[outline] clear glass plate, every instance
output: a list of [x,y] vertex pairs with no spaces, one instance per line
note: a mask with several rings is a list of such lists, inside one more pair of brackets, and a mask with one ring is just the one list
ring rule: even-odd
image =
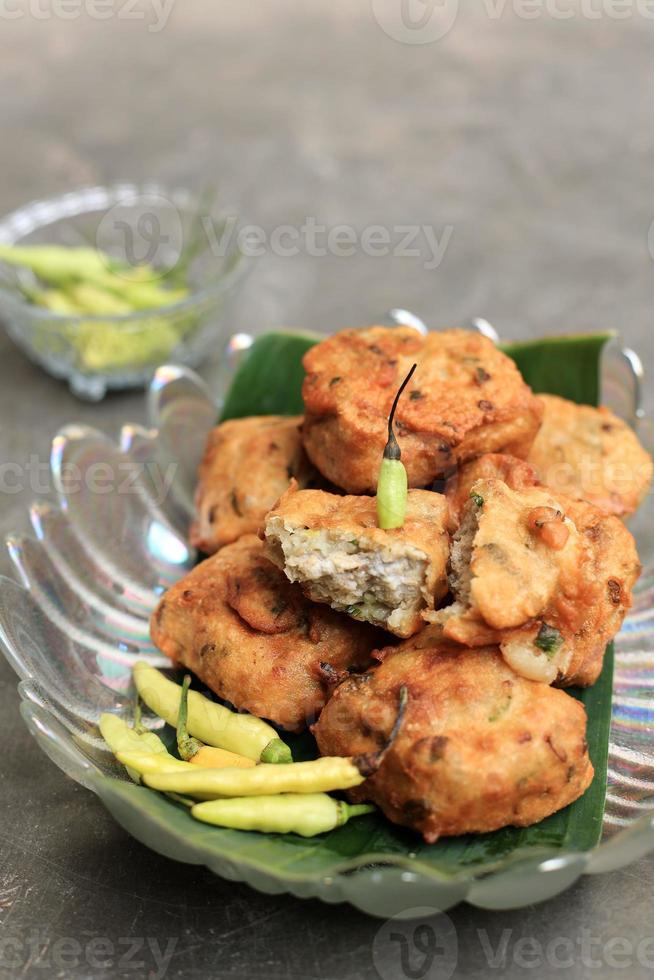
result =
[[[97,794],[119,822],[146,845],[179,861],[206,865],[225,878],[246,882],[261,891],[350,903],[372,915],[387,916],[422,906],[445,909],[462,900],[481,907],[499,909],[527,905],[561,892],[583,874],[605,873],[625,866],[654,848],[654,574],[651,568],[653,518],[650,494],[634,525],[646,570],[638,585],[634,605],[617,639],[607,795],[601,845],[587,853],[560,852],[500,862],[492,873],[481,875],[468,868],[454,879],[443,880],[415,861],[385,857],[371,865],[369,855],[345,861],[336,855],[329,875],[299,868],[272,875],[248,853],[218,853],[204,834],[185,839],[154,818],[144,819],[125,791],[124,776],[104,746],[96,726],[100,713],[109,710],[131,717],[132,705],[128,692],[131,664],[140,657],[160,666],[169,664],[149,640],[148,617],[164,590],[194,565],[195,556],[186,539],[199,458],[220,406],[202,380],[187,367],[159,367],[148,393],[149,428],[125,424],[118,445],[98,430],[78,425],[67,426],[54,437],[50,462],[60,505],[37,503],[30,509],[33,536],[10,535],[7,541],[17,578],[0,580],[0,646],[18,675],[22,717],[43,751],[68,775]],[[603,398],[637,427],[651,450],[651,429],[639,403],[643,374],[636,356],[612,344],[603,360]],[[249,338],[239,334],[228,347],[222,385]],[[98,472],[102,472],[102,492],[98,492]]]

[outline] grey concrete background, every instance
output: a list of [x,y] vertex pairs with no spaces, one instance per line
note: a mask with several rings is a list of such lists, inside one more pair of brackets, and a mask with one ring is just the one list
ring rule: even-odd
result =
[[[327,330],[370,321],[390,306],[408,305],[438,327],[483,314],[507,337],[615,327],[654,370],[651,307],[654,267],[647,240],[654,214],[651,76],[654,25],[645,0],[521,3],[445,1],[431,10],[436,19],[456,15],[448,33],[431,43],[409,44],[396,39],[400,2],[329,0],[264,2],[177,0],[164,24],[154,2],[95,4],[90,0],[4,0],[0,5],[0,212],[34,198],[95,181],[150,178],[197,187],[218,183],[223,199],[268,230],[312,218],[330,227],[421,224],[453,229],[440,266],[425,269],[426,256],[262,256],[233,312],[234,329],[255,330],[287,324]],[[93,798],[64,778],[35,748],[17,718],[14,675],[4,664],[0,667],[2,807],[0,811],[0,951],[14,959],[1,976],[153,976],[157,962],[147,942],[175,942],[168,977],[388,978],[389,965],[372,954],[379,924],[350,909],[261,895],[149,853],[118,828]],[[459,935],[458,976],[645,977],[654,972],[654,953],[632,951],[654,932],[651,914],[654,858],[611,876],[588,880],[546,905],[496,915],[462,906],[449,913]],[[116,433],[123,420],[143,420],[142,395],[114,395],[100,405],[83,405],[0,336],[0,459],[23,463],[31,451],[46,460],[51,436],[59,426],[77,419]],[[1,531],[25,526],[28,492],[1,496]],[[527,936],[537,940],[545,958],[518,942]],[[129,955],[129,936],[143,939],[146,947]],[[82,945],[83,954],[60,943],[66,937]],[[572,939],[573,952],[552,942]],[[414,16],[429,10],[415,0]],[[20,949],[1,943],[18,937]],[[499,944],[507,956],[492,959]]]

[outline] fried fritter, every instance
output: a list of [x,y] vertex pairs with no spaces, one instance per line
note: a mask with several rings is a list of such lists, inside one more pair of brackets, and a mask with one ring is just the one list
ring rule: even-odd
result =
[[640,504],[652,481],[653,467],[652,459],[629,426],[606,407],[594,408],[551,395],[541,395],[540,399],[544,407],[543,423],[527,459],[537,470],[542,481],[556,493],[563,493],[577,499],[586,499],[603,510],[623,517],[633,513]]
[[507,454],[488,453],[462,465],[448,478],[445,488],[445,493],[448,500],[452,525],[458,527],[463,509],[468,502],[473,484],[481,479],[499,479],[515,491],[538,485],[540,481],[534,467],[522,460]]
[[587,752],[585,709],[563,691],[520,677],[506,666],[496,646],[470,650],[436,641],[432,628],[388,652],[380,666],[342,681],[313,729],[321,754],[346,756],[378,750],[388,737],[396,715],[399,689],[405,684],[409,695],[405,718],[396,741],[388,751],[378,771],[348,795],[354,802],[371,801],[377,804],[391,821],[418,830],[430,844],[442,836],[487,832],[509,825],[522,827],[533,824],[577,799],[591,783],[594,771]]
[[605,648],[618,631],[631,601],[631,590],[641,570],[633,537],[617,517],[608,515],[587,502],[553,494],[548,489],[531,487],[516,492],[498,480],[480,480],[473,484],[470,498],[464,509],[461,524],[453,542],[450,560],[450,584],[455,597],[454,604],[425,617],[442,625],[444,637],[472,647],[498,642],[506,661],[521,675],[548,683],[591,685],[601,672]]
[[320,712],[334,684],[350,669],[363,669],[370,661],[370,651],[384,641],[384,635],[366,624],[358,623],[322,605],[313,605],[263,554],[263,543],[254,535],[246,535],[197,566],[165,594],[151,618],[151,634],[154,644],[175,662],[189,668],[220,697],[242,709],[293,730],[300,730]]
[[374,492],[387,434],[387,419],[397,388],[414,362],[419,366],[410,385],[400,401],[394,421],[410,487],[426,487],[461,462],[486,452],[506,451],[523,458],[528,453],[540,423],[542,406],[520,375],[516,365],[484,336],[460,329],[422,335],[409,327],[384,328],[378,326],[336,333],[308,351],[304,359],[306,374],[302,392],[306,410],[303,437],[308,456],[328,480],[351,493]]
[[213,553],[223,546],[236,540],[243,534],[257,532],[266,513],[294,478],[303,486],[308,485],[316,475],[303,450],[300,430],[302,417],[259,416],[231,420],[223,423],[211,431],[199,470],[199,479],[195,499],[197,516],[190,529],[190,542],[205,553]]
[[315,601],[325,603],[357,619],[370,622],[402,637],[410,636],[425,625],[420,612],[431,609],[447,591],[446,569],[449,550],[447,527],[448,508],[444,495],[422,490],[409,490],[404,527],[384,531],[377,526],[376,499],[368,496],[340,496],[317,490],[298,490],[292,485],[265,519],[266,555],[285,572],[290,581],[299,582],[307,595]]

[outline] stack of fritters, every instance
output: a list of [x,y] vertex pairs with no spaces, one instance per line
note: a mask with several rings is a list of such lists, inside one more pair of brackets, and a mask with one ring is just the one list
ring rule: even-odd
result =
[[[407,686],[410,700],[401,733],[376,774],[351,793],[354,798],[375,800],[391,820],[417,829],[430,842],[439,836],[533,823],[578,798],[592,780],[582,705],[556,686],[593,684],[601,670],[605,647],[621,626],[640,567],[633,539],[619,518],[634,511],[649,486],[653,463],[632,432],[610,412],[531,393],[513,362],[484,337],[458,329],[423,336],[410,328],[373,327],[336,333],[305,355],[304,418],[265,417],[226,422],[212,432],[200,473],[192,541],[213,555],[167,593],[152,619],[152,639],[175,661],[191,668],[220,698],[296,731],[320,715],[314,731],[322,753],[352,755],[383,746],[392,726],[400,686]],[[378,528],[374,493],[386,439],[388,414],[398,387],[414,362],[418,367],[399,403],[394,425],[410,488],[404,525],[391,531]]]
[[152,641],[175,662],[190,669],[219,696],[239,708],[293,730],[300,730],[317,717],[332,688],[351,669],[364,669],[370,662],[370,653],[384,637],[367,624],[353,622],[346,616],[332,611],[329,607],[310,603],[263,554],[263,544],[256,535],[246,535],[202,563],[165,594],[151,620]]

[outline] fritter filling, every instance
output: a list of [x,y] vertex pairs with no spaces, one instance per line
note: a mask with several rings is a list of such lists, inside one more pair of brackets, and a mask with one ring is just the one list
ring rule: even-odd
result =
[[402,629],[407,616],[413,617],[429,605],[430,598],[427,586],[427,555],[414,546],[404,542],[400,548],[395,541],[387,549],[380,549],[375,544],[335,530],[316,530],[286,526],[281,517],[273,517],[266,525],[266,538],[274,543],[274,551],[270,553],[292,581],[311,585],[311,596],[316,601],[329,603],[334,609],[344,612],[356,619],[364,620],[393,631]]
[[340,496],[322,491],[298,490],[295,484],[281,498],[265,519],[264,531],[269,559],[284,570],[289,581],[300,583],[305,594],[314,601],[329,604],[336,610],[385,628],[401,637],[411,636],[424,627],[423,612],[432,610],[447,591],[446,565],[449,552],[448,505],[444,495],[422,490],[410,490],[407,495],[406,516],[402,527],[383,529],[377,523],[376,498],[369,496]]

